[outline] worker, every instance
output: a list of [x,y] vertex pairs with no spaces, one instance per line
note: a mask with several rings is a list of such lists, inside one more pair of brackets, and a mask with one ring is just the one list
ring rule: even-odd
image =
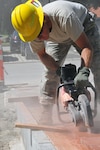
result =
[[[75,85],[80,88],[85,85],[86,85],[90,74],[90,68],[93,74],[95,86],[99,95],[100,92],[100,84],[99,80],[100,74],[100,42],[99,35],[97,27],[95,23],[95,17],[93,13],[88,12],[87,8],[81,4],[62,0],[49,3],[42,7],[41,3],[37,0],[31,0],[19,5],[14,8],[11,14],[11,20],[13,27],[17,30],[22,41],[26,42],[30,42],[33,52],[35,52],[41,61],[44,65],[44,72],[42,81],[41,86],[41,91],[40,102],[42,105],[44,110],[44,114],[48,114],[50,117],[53,107],[54,102],[55,104],[56,89],[59,83],[60,69],[64,62],[66,58],[68,52],[71,46],[74,46],[76,50],[80,55],[81,60],[79,73],[77,75],[74,80]],[[48,116],[50,122],[52,121]]]

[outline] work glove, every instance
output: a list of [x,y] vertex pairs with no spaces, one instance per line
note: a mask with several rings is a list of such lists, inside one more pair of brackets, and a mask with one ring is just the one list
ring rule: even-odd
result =
[[74,83],[77,88],[83,89],[85,87],[83,86],[88,86],[89,82],[88,78],[90,73],[89,69],[87,67],[83,67],[83,68],[79,70],[79,72],[76,76],[74,80]]

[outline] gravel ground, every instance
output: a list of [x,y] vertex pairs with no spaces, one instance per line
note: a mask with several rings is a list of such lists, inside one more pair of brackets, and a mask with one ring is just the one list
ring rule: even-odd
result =
[[15,122],[17,119],[16,110],[14,104],[15,103],[8,103],[5,107],[4,102],[4,97],[5,91],[0,90],[0,150],[17,150],[21,149],[22,150],[21,146],[21,142],[20,129],[14,127]]

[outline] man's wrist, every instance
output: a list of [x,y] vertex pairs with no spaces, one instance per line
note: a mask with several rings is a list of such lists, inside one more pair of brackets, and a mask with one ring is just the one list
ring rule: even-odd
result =
[[90,71],[88,67],[84,67],[80,69],[79,72],[85,73],[83,72],[87,73],[88,77],[90,73]]
[[61,76],[61,68],[60,65],[56,71],[56,74],[59,76]]

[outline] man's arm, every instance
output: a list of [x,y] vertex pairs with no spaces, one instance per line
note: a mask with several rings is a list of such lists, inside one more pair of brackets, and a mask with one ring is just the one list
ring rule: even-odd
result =
[[37,53],[37,54],[42,63],[49,69],[53,71],[56,71],[59,67],[59,66],[55,60],[49,55],[45,52],[45,49],[42,50]]
[[[86,35],[84,34],[86,33],[82,33],[75,43],[82,49],[81,56],[82,62],[82,66],[89,67],[90,67],[92,58],[92,52],[93,54],[92,48],[88,39]],[[49,69],[55,71],[59,68],[59,66],[55,60],[49,55],[45,52],[45,49],[41,50],[37,53],[37,54],[42,63]]]
[[79,71],[74,80],[74,84],[75,84],[77,88],[82,89],[85,87],[87,87],[89,83],[88,80],[88,78],[90,74],[89,67],[91,66],[91,62],[93,53],[92,46],[91,46],[89,41],[85,33],[83,32],[75,43],[80,47],[82,51],[81,52],[81,65]]
[[79,46],[77,47],[80,47],[82,49],[81,56],[82,63],[81,66],[90,67],[93,53],[93,50],[91,45],[88,39],[88,38],[84,32],[80,35],[80,36],[75,43]]

